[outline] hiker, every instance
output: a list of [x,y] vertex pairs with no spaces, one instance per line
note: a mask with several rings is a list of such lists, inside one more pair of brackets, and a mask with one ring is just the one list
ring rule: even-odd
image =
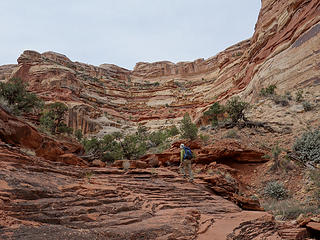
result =
[[180,156],[180,167],[179,165],[180,170],[184,176],[184,177],[188,177],[186,175],[186,171],[188,172],[189,176],[189,181],[193,182],[193,175],[191,165],[192,153],[190,149],[190,148],[184,146],[184,144],[181,144],[180,147],[181,151]]

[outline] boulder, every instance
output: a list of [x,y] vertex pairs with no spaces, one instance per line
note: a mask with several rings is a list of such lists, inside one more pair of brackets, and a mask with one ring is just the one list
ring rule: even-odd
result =
[[106,165],[106,163],[101,161],[102,160],[93,160],[91,164],[91,166],[98,167],[105,167]]
[[72,165],[84,166],[88,166],[88,164],[80,158],[74,154],[70,153],[65,153],[67,154],[63,154],[58,157],[58,161],[61,162]]

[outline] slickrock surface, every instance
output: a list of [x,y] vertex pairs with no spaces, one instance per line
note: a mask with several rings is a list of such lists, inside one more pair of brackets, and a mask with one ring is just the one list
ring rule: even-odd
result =
[[[197,178],[194,183],[189,183],[175,172],[165,168],[149,169],[134,169],[127,171],[116,168],[83,168],[45,160],[25,153],[17,148],[1,142],[0,147],[0,239],[38,240],[43,239],[172,239],[197,239],[201,240],[212,239],[238,239],[243,236],[247,239],[256,239],[257,235],[263,239],[299,239],[292,236],[302,236],[305,230],[290,226],[277,226],[272,217],[265,212],[243,211],[233,203],[219,196],[214,195],[206,183]],[[234,230],[238,227],[240,231]]]
[[28,156],[17,149],[2,143],[0,147],[1,181],[1,227],[0,232],[1,239],[43,239],[47,236],[52,239],[171,239],[194,239],[200,226],[200,219],[203,214],[209,215],[213,218],[222,218],[224,213],[237,213],[241,210],[232,203],[212,194],[202,185],[189,183],[170,170],[162,169],[125,171],[112,168],[100,169],[93,168],[89,169],[78,168],[56,163],[40,160],[35,157]]

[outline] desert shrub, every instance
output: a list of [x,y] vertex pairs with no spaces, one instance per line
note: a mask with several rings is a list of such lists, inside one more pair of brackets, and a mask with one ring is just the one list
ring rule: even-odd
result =
[[193,124],[190,117],[188,113],[186,113],[183,118],[180,124],[180,128],[181,136],[182,138],[186,138],[192,140],[196,139],[197,137],[198,129],[196,125],[197,124]]
[[120,140],[119,140],[122,136],[122,134],[118,132],[115,133],[106,135],[105,135],[102,140],[101,146],[102,152],[102,161],[112,162],[115,160],[122,159],[123,157],[123,149]]
[[90,139],[85,138],[84,140],[83,138],[82,144],[84,148],[86,153],[89,154],[93,154],[102,150],[100,150],[101,148],[101,144],[100,140],[95,137],[94,137]]
[[175,136],[179,134],[179,130],[178,129],[174,124],[172,127],[167,130],[170,137],[171,136]]
[[311,111],[313,108],[312,104],[306,101],[305,100],[302,104],[305,111]]
[[282,159],[281,159],[279,163],[281,168],[282,169],[286,172],[290,172],[296,168],[296,166],[293,161],[292,162],[288,156],[286,156]]
[[159,145],[156,149],[154,149],[153,153],[161,153],[165,150],[169,148],[170,148],[171,145],[170,142],[163,142],[163,143]]
[[293,147],[293,150],[296,154],[299,160],[300,160],[305,163],[315,164],[319,164],[320,162],[320,129],[317,129],[313,131],[311,130],[309,131],[304,133],[301,137],[297,139]]
[[236,139],[241,137],[238,135],[236,130],[232,129],[228,131],[224,136],[224,138],[235,138]]
[[272,157],[274,161],[273,165],[272,165],[270,170],[275,170],[279,169],[280,165],[279,156],[282,150],[281,149],[278,144],[274,146],[273,146],[271,151]]
[[137,129],[137,132],[136,133],[141,140],[145,140],[148,136],[148,131],[147,127],[141,124],[140,123]]
[[141,141],[137,135],[138,134],[131,134],[133,135],[128,135],[124,137],[124,139],[120,142],[123,152],[124,157],[125,157],[128,159],[137,159],[143,155],[146,151],[147,149],[145,141]]
[[268,160],[271,159],[271,156],[267,154],[263,155],[261,158]]
[[268,201],[263,204],[263,206],[266,211],[270,211],[275,215],[280,215],[282,218],[282,220],[296,219],[300,214],[307,214],[311,212],[316,214],[320,212],[320,210],[318,206],[314,206],[304,205],[300,203],[293,199],[285,199],[287,200],[282,200],[280,201],[276,200]]
[[212,126],[217,126],[218,124],[218,116],[225,112],[225,107],[217,102],[215,102],[209,109],[208,111],[204,112],[204,115],[207,116],[212,123]]
[[273,95],[272,100],[275,101],[273,102],[282,106],[288,106],[289,104],[288,97],[285,95],[275,95],[277,94]]
[[313,169],[315,170],[311,170],[309,174],[311,180],[314,186],[313,192],[314,194],[314,198],[317,202],[319,207],[320,207],[320,169]]
[[292,100],[292,96],[290,92],[288,90],[287,92],[286,90],[285,95],[288,100]]
[[112,162],[115,160],[122,159],[123,157],[123,150],[120,142],[116,139],[122,137],[122,135],[117,133],[113,133],[115,134],[109,134],[104,136],[103,139],[99,139],[95,137],[94,137],[90,139],[83,139],[82,143],[86,152],[86,154],[94,156],[99,158],[103,161]]
[[264,195],[267,197],[278,200],[282,200],[288,197],[288,193],[283,184],[277,181],[269,181],[264,188]]
[[121,146],[119,144],[115,144],[112,148],[110,148],[106,151],[102,153],[101,160],[104,162],[114,162],[116,160],[122,159],[123,157],[123,152]]
[[205,143],[207,143],[209,140],[209,136],[207,135],[200,134],[200,139]]
[[23,81],[19,78],[12,78],[7,82],[5,83],[1,82],[0,85],[0,97],[4,99],[6,103],[11,108],[6,108],[10,110],[15,114],[26,113],[40,109],[41,109],[43,105],[43,103],[35,94],[31,93],[26,90],[26,84],[22,82]]
[[77,129],[74,134],[78,141],[80,142],[82,140],[83,136],[81,129]]
[[62,124],[62,126],[58,127],[57,131],[58,129],[57,133],[66,133],[70,135],[71,133],[72,135],[73,130],[72,128],[67,126],[66,124]]
[[231,119],[233,123],[237,123],[241,120],[246,120],[244,111],[249,107],[249,104],[246,102],[241,101],[239,97],[233,97],[227,102],[226,107],[226,111]]
[[164,142],[168,137],[167,131],[164,131],[160,130],[158,131],[153,132],[149,135],[149,139],[153,144],[154,146],[158,146]]
[[303,95],[303,89],[302,91],[301,89],[297,91],[296,94],[296,99],[295,97],[296,102],[302,102],[304,98]]
[[261,89],[260,94],[262,96],[266,96],[264,97],[269,96],[275,94],[276,85],[269,85],[268,87],[264,88]]
[[72,128],[68,127],[64,122],[65,118],[65,115],[68,109],[68,107],[63,103],[57,102],[48,105],[45,108],[40,119],[40,123],[43,128],[51,132],[51,134],[55,134],[66,133],[70,134],[72,132]]

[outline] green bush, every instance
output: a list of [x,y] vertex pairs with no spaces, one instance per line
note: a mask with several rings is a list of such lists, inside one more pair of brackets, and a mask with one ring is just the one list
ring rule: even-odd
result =
[[1,82],[0,85],[0,97],[5,100],[6,104],[8,104],[9,108],[14,114],[27,113],[40,109],[43,107],[43,103],[35,94],[31,93],[26,90],[26,84],[22,82],[23,81],[19,78],[13,78],[11,79],[5,83]]
[[198,129],[196,125],[197,124],[193,124],[190,117],[188,113],[186,113],[183,118],[180,124],[180,127],[181,137],[184,138],[188,139],[193,140],[197,138]]
[[179,134],[179,130],[178,129],[174,124],[172,127],[167,130],[170,137],[171,136],[175,136]]
[[276,85],[270,85],[266,88],[262,88],[260,92],[260,95],[265,96],[269,96],[275,94]]
[[137,159],[143,155],[144,155],[147,149],[146,144],[144,141],[140,141],[139,136],[138,138],[137,134],[131,134],[133,135],[128,135],[124,137],[120,144],[121,144],[123,152],[123,155],[128,159]]
[[227,102],[226,107],[226,111],[230,117],[233,123],[237,123],[241,120],[246,120],[244,111],[249,107],[249,104],[246,102],[241,101],[239,97],[233,97]]
[[320,212],[320,210],[318,206],[314,206],[304,205],[300,203],[293,199],[289,199],[285,200],[281,200],[281,201],[276,200],[268,201],[263,204],[263,208],[267,211],[271,211],[274,215],[282,216],[282,220],[296,219],[300,214],[305,214],[312,213],[316,214]]
[[149,132],[148,134],[148,130],[147,127],[141,124],[140,123],[137,129],[137,132],[136,133],[141,140],[145,140],[148,136]]
[[123,135],[116,133],[114,134],[109,134],[104,136],[103,139],[98,139],[94,137],[90,139],[83,139],[82,143],[87,154],[95,156],[99,158],[103,161],[112,162],[115,160],[122,159],[123,157],[123,151],[122,147],[120,143],[117,139],[119,137],[120,139]]
[[224,138],[232,138],[237,139],[241,137],[238,135],[236,130],[232,129],[233,130],[229,130],[224,136]]
[[168,135],[166,131],[159,130],[159,131],[152,132],[149,136],[149,140],[154,144],[152,145],[158,146],[164,142],[168,137]]
[[205,143],[207,143],[209,140],[209,136],[208,135],[204,135],[200,134],[200,139]]
[[269,182],[268,182],[264,189],[264,195],[267,197],[278,200],[282,200],[288,197],[288,195],[287,191],[283,185],[283,184],[277,181],[271,181]]
[[212,126],[217,126],[218,124],[218,116],[225,112],[225,107],[217,102],[215,102],[209,109],[208,111],[204,112],[204,115],[207,116],[212,123]]
[[288,100],[292,100],[292,96],[290,92],[288,90],[287,92],[286,90],[285,95]]
[[273,145],[271,152],[274,162],[272,166],[271,165],[271,170],[275,170],[279,169],[280,165],[280,163],[279,156],[282,150],[279,146],[278,144],[274,146]]
[[53,134],[68,133],[68,134],[72,133],[72,128],[68,127],[64,122],[65,118],[65,115],[68,109],[68,107],[63,103],[57,102],[48,105],[42,114],[41,118],[40,119],[40,123],[43,128],[49,131]]
[[312,104],[306,101],[305,100],[302,104],[305,111],[311,111],[313,108]]
[[286,95],[275,95],[277,94],[273,95],[272,100],[275,101],[273,102],[282,106],[287,106],[289,105],[288,96]]
[[101,151],[101,144],[100,140],[95,137],[94,137],[90,139],[84,138],[86,139],[83,139],[82,143],[86,153],[89,154],[93,154]]
[[78,141],[80,142],[82,140],[83,136],[81,129],[77,129],[74,134]]
[[296,102],[302,102],[304,98],[303,95],[303,89],[302,91],[301,89],[297,91],[296,94],[296,99],[295,97]]
[[311,131],[313,130],[303,133],[302,137],[297,139],[293,147],[293,150],[296,154],[299,160],[300,160],[305,163],[315,164],[319,164],[320,162],[320,129],[315,129],[317,130]]
[[314,186],[313,192],[314,194],[314,198],[316,201],[319,207],[320,207],[320,169],[313,169],[315,170],[311,170],[309,175],[312,182]]

